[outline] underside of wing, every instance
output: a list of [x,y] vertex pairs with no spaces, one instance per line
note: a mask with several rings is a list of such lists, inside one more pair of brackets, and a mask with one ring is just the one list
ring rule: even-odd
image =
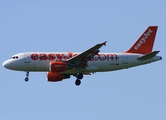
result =
[[104,43],[97,44],[89,49],[79,54],[78,55],[71,58],[67,60],[67,63],[70,65],[74,65],[75,67],[80,69],[81,68],[85,69],[88,65],[87,66],[87,62],[92,60],[92,59],[96,54],[97,56],[100,51],[98,50],[104,45],[106,45],[106,42],[102,42]]

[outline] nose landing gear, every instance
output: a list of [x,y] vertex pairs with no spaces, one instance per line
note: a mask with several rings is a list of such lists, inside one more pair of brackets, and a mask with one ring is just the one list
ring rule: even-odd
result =
[[26,74],[25,81],[28,82],[29,78],[28,79],[29,73],[29,71],[26,71]]

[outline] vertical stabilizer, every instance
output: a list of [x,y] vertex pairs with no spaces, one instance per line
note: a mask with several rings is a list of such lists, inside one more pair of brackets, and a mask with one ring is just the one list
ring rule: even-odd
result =
[[133,45],[128,51],[125,52],[128,53],[134,53],[147,54],[151,52],[152,52],[153,47],[154,43],[157,30],[158,26],[149,26],[145,31]]

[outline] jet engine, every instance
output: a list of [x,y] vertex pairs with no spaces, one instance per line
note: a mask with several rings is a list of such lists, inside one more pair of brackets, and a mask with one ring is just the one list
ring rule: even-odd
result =
[[58,73],[56,72],[47,72],[47,80],[50,82],[56,82],[64,80],[62,79],[66,79],[70,78],[70,75]]
[[68,63],[64,62],[50,62],[50,67],[49,68],[51,72],[63,72],[67,70],[68,69],[72,69],[73,67],[66,64]]

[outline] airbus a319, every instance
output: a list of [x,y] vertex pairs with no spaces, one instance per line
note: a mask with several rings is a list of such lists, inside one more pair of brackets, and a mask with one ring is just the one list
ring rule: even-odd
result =
[[6,60],[3,64],[4,67],[11,70],[21,71],[25,71],[26,73],[25,81],[27,82],[29,79],[29,72],[47,72],[47,80],[51,82],[56,82],[61,81],[64,79],[68,79],[72,76],[76,77],[76,79],[75,83],[78,87],[81,83],[81,79],[85,76],[83,75],[89,75],[96,72],[103,72],[119,70],[137,66],[157,61],[162,59],[162,57],[156,55],[160,52],[158,51],[152,51],[158,26],[149,26],[145,31],[128,50],[124,52],[120,53],[101,53],[99,49],[103,46],[105,46],[106,42],[101,43],[97,44],[85,51],[80,53],[72,52],[28,52],[20,53],[13,55],[10,59]]

